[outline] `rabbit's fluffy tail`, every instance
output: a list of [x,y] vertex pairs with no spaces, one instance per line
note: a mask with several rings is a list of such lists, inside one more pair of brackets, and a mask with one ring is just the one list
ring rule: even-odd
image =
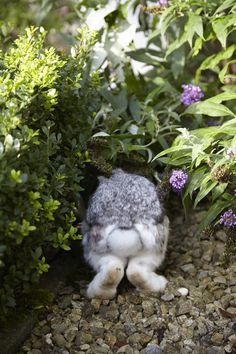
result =
[[107,235],[106,239],[107,241],[107,245],[110,251],[114,254],[120,257],[127,257],[131,256],[135,254],[142,249],[142,243],[139,232],[135,229],[129,229],[117,228],[117,227],[110,231]]

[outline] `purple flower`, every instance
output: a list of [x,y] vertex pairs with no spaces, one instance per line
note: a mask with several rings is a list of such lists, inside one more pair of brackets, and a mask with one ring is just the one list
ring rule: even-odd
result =
[[181,96],[181,101],[184,105],[188,106],[192,104],[201,100],[204,96],[204,95],[202,92],[200,87],[190,84],[183,84],[182,87],[184,90]]
[[157,4],[155,5],[162,7],[167,7],[168,5],[168,0],[161,0],[157,1]]
[[171,185],[174,192],[180,193],[184,187],[187,182],[188,178],[188,177],[187,173],[182,170],[173,170],[169,180],[170,185]]
[[221,216],[220,220],[220,224],[222,224],[227,227],[232,227],[236,226],[236,214],[230,209],[227,211],[222,215]]
[[233,148],[228,148],[226,152],[226,157],[227,159],[234,158],[236,157],[236,145],[234,145]]

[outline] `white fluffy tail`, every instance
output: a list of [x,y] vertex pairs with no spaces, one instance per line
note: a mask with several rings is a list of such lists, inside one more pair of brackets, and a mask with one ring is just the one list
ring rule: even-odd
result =
[[109,250],[114,254],[120,257],[127,257],[135,255],[136,253],[142,249],[142,245],[139,233],[136,230],[132,229],[124,229],[116,228],[109,233],[106,239]]

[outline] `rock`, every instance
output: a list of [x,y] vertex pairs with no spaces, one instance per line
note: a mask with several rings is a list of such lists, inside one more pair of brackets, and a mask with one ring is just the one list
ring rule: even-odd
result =
[[153,344],[151,344],[147,346],[142,352],[144,354],[164,354],[161,348],[160,347],[160,346]]
[[91,304],[95,311],[98,312],[100,308],[102,301],[101,299],[92,299],[91,302]]
[[181,287],[183,288],[179,288],[177,291],[180,296],[187,296],[189,292],[187,288]]
[[177,316],[178,316],[189,313],[190,312],[192,308],[192,304],[191,301],[183,301],[179,302],[176,306]]
[[152,302],[148,300],[145,300],[142,302],[142,306],[145,316],[149,317],[149,316],[153,315],[155,311],[155,306],[154,308],[153,302]]
[[215,344],[219,344],[219,346],[222,342],[223,338],[223,334],[221,333],[216,332],[216,333],[213,334],[211,338],[212,343]]
[[37,349],[33,349],[29,352],[32,354],[43,354],[41,350]]
[[226,278],[223,276],[218,276],[216,277],[212,280],[216,283],[222,284],[226,284],[227,282]]
[[172,294],[165,294],[161,296],[161,299],[166,302],[172,301],[174,299],[174,295]]
[[67,342],[66,341],[63,335],[59,333],[55,333],[57,334],[53,335],[53,341],[57,346],[61,348],[62,347],[66,347]]
[[232,346],[229,344],[225,346],[224,349],[226,353],[232,353],[233,351]]
[[181,270],[186,273],[195,273],[196,271],[195,266],[191,263],[187,264],[186,264],[180,267]]
[[121,353],[130,354],[134,354],[134,351],[130,345],[125,345],[121,347],[117,350],[116,354],[117,352],[117,354]]
[[85,351],[90,349],[90,345],[88,344],[84,344],[80,346],[80,349],[84,351]]
[[93,342],[93,336],[89,333],[82,331],[80,331],[77,335],[75,341],[76,346],[80,346],[84,344],[89,344]]

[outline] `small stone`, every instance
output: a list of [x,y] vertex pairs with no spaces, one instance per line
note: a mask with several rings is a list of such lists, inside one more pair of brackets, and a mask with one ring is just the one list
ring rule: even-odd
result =
[[75,338],[78,332],[78,331],[77,327],[71,327],[69,328],[65,331],[64,335],[67,341],[72,342]]
[[101,299],[92,299],[91,302],[91,304],[95,311],[98,312],[100,308],[102,301]]
[[58,304],[58,305],[61,309],[65,309],[71,306],[72,297],[71,295],[67,295],[65,296],[64,296]]
[[234,299],[229,302],[229,303],[231,307],[236,307],[236,299]]
[[38,349],[33,349],[29,352],[32,354],[42,354],[42,351]]
[[144,300],[142,303],[142,306],[145,316],[148,316],[146,317],[153,315],[155,311],[155,306],[154,308],[153,302],[152,302],[148,300]]
[[118,354],[120,353],[133,354],[134,352],[134,351],[130,345],[125,345],[121,347],[120,347],[116,353]]
[[161,348],[160,347],[160,346],[153,344],[148,345],[145,349],[144,348],[143,354],[163,354],[163,352]]
[[212,280],[216,283],[222,284],[226,284],[227,282],[225,277],[221,276],[218,276],[216,277]]
[[178,316],[189,313],[191,311],[192,307],[192,305],[190,301],[185,301],[183,302],[184,301],[180,302],[176,305],[177,315]]
[[77,346],[80,346],[84,344],[89,344],[93,342],[93,336],[89,333],[82,331],[81,331],[77,334],[76,338],[75,343]]
[[200,271],[198,274],[198,279],[202,279],[208,277],[208,273],[210,272],[203,270],[205,271]]
[[187,288],[181,287],[183,288],[179,288],[177,291],[179,295],[180,294],[182,296],[187,296],[189,292]]
[[228,339],[229,340],[231,344],[236,345],[236,334],[231,335]]
[[173,300],[174,299],[174,295],[172,294],[165,294],[161,296],[161,299],[166,302],[169,302]]
[[207,354],[222,354],[220,353],[224,354],[221,352],[221,348],[220,348],[217,346],[213,346],[209,348],[207,348],[206,353]]
[[221,333],[216,332],[216,333],[213,334],[211,338],[212,343],[217,344],[219,344],[219,346],[222,342],[223,338],[223,334]]
[[229,344],[225,346],[224,349],[226,353],[232,353],[233,350],[231,345]]
[[186,273],[192,273],[196,272],[196,270],[195,266],[191,263],[187,264],[186,264],[180,267],[181,270]]
[[53,336],[53,340],[55,344],[59,347],[65,347],[66,345],[67,344],[65,339],[63,335],[59,333],[57,333]]
[[45,340],[47,344],[52,345],[53,344],[52,341],[51,336],[52,338],[52,333],[49,333],[45,335]]
[[80,346],[80,349],[84,351],[85,350],[89,350],[90,349],[90,345],[88,344],[84,344]]

